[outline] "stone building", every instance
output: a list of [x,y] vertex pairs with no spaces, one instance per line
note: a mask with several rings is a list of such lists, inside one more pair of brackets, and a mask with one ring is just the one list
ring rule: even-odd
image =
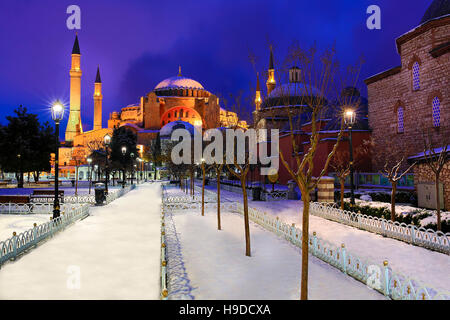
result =
[[140,103],[122,108],[120,112],[113,112],[108,121],[108,127],[112,128],[117,125],[121,126],[123,125],[134,124],[136,128],[144,130],[158,130],[165,125],[174,121],[181,120],[206,129],[240,124],[236,113],[224,110],[220,106],[218,97],[208,91],[197,81],[183,76],[180,67],[178,75],[161,81],[153,90],[146,95],[140,98]]
[[[372,76],[365,80],[368,90],[369,110],[369,124],[372,130],[372,135],[375,141],[383,141],[388,137],[392,144],[402,150],[407,150],[408,155],[413,155],[423,151],[423,131],[429,132],[433,141],[441,141],[450,136],[449,118],[450,114],[449,96],[450,76],[450,7],[448,1],[434,0],[424,15],[418,26],[395,39],[397,51],[401,60],[400,65]],[[385,149],[383,145],[378,144],[373,153],[382,155]],[[378,163],[373,159],[374,169],[379,169],[382,164]]]

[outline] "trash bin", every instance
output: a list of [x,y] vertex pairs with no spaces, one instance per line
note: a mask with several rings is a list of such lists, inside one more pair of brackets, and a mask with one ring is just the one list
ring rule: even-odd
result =
[[261,199],[261,187],[259,186],[253,186],[252,191],[252,200],[255,201],[260,201]]
[[96,205],[103,205],[106,200],[105,190],[105,186],[104,183],[96,183],[94,187],[95,191],[95,197]]

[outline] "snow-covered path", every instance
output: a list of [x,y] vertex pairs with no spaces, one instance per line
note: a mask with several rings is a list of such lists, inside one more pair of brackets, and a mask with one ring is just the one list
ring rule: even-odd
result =
[[[361,257],[364,257],[375,263],[381,264],[386,259],[394,270],[421,281],[437,289],[448,291],[450,288],[450,277],[448,276],[450,269],[450,256],[420,247],[411,245],[407,243],[362,230],[335,222],[319,217],[310,215],[310,232],[316,231],[319,237],[339,246],[344,242],[348,250]],[[255,208],[261,211],[278,217],[289,224],[294,223],[300,228],[302,224],[301,210],[303,205],[302,201],[289,200],[265,202],[266,201],[253,201],[249,200],[249,207]],[[221,192],[222,198],[231,201],[241,200],[243,195],[223,190]],[[208,190],[215,191],[214,186],[208,186]]]
[[[251,222],[251,237],[252,257],[245,256],[244,225],[242,215],[222,212],[222,224],[223,230],[218,231],[215,211],[207,210],[204,217],[198,212],[179,211],[172,214],[181,244],[183,257],[191,285],[194,289],[191,294],[197,299],[236,299],[241,300],[256,299],[299,299],[299,292],[301,265],[300,249]],[[384,296],[341,272],[335,268],[314,257],[310,257],[309,270],[309,299],[385,299]]]
[[[161,198],[160,183],[142,185],[106,206],[91,208],[91,216],[76,223],[14,262],[5,264],[0,271],[0,299],[159,299],[160,251],[160,208]],[[77,290],[78,277],[80,286]]]

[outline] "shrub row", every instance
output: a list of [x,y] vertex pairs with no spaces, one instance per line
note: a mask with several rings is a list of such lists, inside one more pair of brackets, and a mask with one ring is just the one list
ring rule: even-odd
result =
[[[377,208],[371,207],[367,205],[365,206],[355,205],[351,207],[349,202],[344,202],[344,208],[345,210],[363,214],[374,217],[383,218],[387,220],[391,220],[391,213],[390,209],[383,207]],[[431,216],[431,214],[426,212],[420,214],[418,210],[406,214],[396,215],[396,221],[400,223],[411,224],[420,227],[420,221],[425,218]],[[437,231],[436,224],[430,224],[426,227]],[[444,224],[442,224],[442,232],[448,232],[444,230]],[[340,206],[340,202],[338,205]]]
[[[417,206],[417,193],[412,192],[401,191],[396,193],[395,199],[396,203],[409,203],[413,205],[413,206]],[[372,198],[373,202],[374,201],[390,203],[391,201],[391,196],[389,193],[381,192],[371,192],[367,194]],[[335,194],[335,200],[339,201],[340,197],[340,191],[336,189]],[[349,198],[351,196],[350,192],[345,192],[344,195],[345,198]],[[362,194],[355,194],[355,198],[359,199]]]

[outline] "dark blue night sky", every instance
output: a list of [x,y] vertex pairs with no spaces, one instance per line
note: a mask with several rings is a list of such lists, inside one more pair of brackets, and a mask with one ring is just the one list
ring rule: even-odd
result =
[[[362,54],[366,61],[362,71],[361,79],[400,64],[395,45],[394,39],[418,25],[431,0],[316,0],[312,1],[214,0],[183,1],[91,0],[63,1],[59,0],[17,0],[0,2],[0,121],[4,123],[7,116],[21,103],[32,112],[41,114],[41,120],[49,120],[48,103],[57,98],[69,102],[69,78],[70,58],[75,32],[66,28],[66,8],[73,3],[81,7],[81,29],[78,33],[82,57],[82,119],[86,130],[92,129],[93,89],[97,65],[100,65],[103,88],[103,120],[105,125],[110,112],[139,101],[139,97],[151,91],[159,81],[177,74],[180,64],[184,76],[193,78],[214,94],[223,95],[241,90],[249,92],[255,85],[255,71],[249,60],[249,52],[257,56],[257,70],[266,69],[269,60],[268,49],[270,42],[274,47],[275,60],[282,59],[293,40],[298,40],[305,47],[316,41],[319,47],[329,47],[335,40],[340,60],[346,64],[355,63]],[[381,7],[382,29],[373,31],[366,29],[366,9],[371,3]],[[365,86],[361,80],[359,86],[365,95]]]

